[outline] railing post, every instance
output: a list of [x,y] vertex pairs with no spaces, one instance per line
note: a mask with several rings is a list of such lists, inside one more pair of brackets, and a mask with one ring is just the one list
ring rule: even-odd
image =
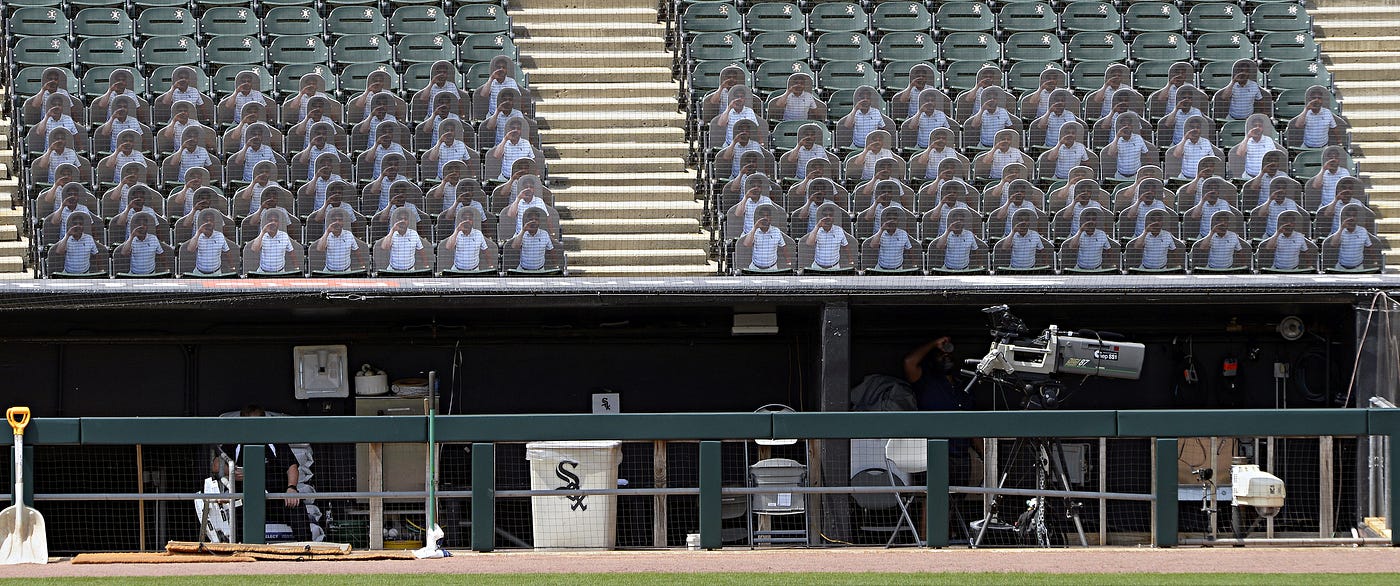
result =
[[700,496],[699,501],[700,533],[701,547],[705,549],[718,549],[722,547],[721,521],[721,441],[701,441],[700,446]]
[[472,448],[472,523],[471,544],[473,551],[489,552],[494,550],[495,534],[495,495],[496,485],[495,452],[493,443],[473,443]]
[[264,544],[266,540],[266,469],[265,454],[266,446],[262,444],[241,445],[243,476],[242,491],[244,495],[243,500],[243,517],[242,528],[243,542],[249,544]]
[[1178,495],[1176,475],[1178,451],[1177,438],[1157,438],[1155,442],[1154,489],[1154,546],[1159,547],[1172,547],[1178,544]]
[[936,548],[947,547],[949,539],[948,528],[949,506],[949,441],[944,439],[929,439],[927,443],[927,459],[925,516],[926,520],[925,535],[927,547]]
[[1389,505],[1387,513],[1387,519],[1391,526],[1391,546],[1400,546],[1400,533],[1397,529],[1397,525],[1394,521],[1394,515],[1400,505],[1400,433],[1388,436],[1388,446],[1385,464],[1385,472],[1388,476],[1388,483],[1389,493],[1387,497]]

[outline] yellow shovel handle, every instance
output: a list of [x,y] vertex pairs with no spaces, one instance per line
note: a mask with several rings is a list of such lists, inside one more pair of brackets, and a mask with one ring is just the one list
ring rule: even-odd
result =
[[31,413],[29,407],[11,407],[6,412],[6,419],[11,427],[15,435],[23,435],[25,427],[28,425]]

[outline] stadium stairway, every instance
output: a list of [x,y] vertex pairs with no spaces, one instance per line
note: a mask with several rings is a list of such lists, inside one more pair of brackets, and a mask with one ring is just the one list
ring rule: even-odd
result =
[[[1394,246],[1400,242],[1400,29],[1395,28],[1400,19],[1400,3],[1395,0],[1340,0],[1326,2],[1310,10],[1325,62],[1331,72],[1351,128],[1353,152],[1360,164],[1371,206],[1382,216],[1378,221],[1378,232]],[[1400,266],[1400,250],[1393,248],[1386,251],[1388,268]]]
[[[12,126],[7,116],[0,119],[0,279],[28,278],[30,274],[25,272],[28,253],[28,243],[22,239],[23,205],[24,201],[19,192],[17,162],[10,141]],[[6,103],[8,98],[5,88],[0,88],[0,103]]]
[[710,235],[701,227],[705,206],[694,197],[695,172],[687,169],[688,146],[677,98],[679,88],[671,73],[672,56],[664,47],[665,26],[658,22],[655,0],[515,0],[509,7],[522,68],[528,75],[536,100],[536,113],[557,207],[560,211],[570,273],[590,276],[713,275],[718,266],[709,260]]

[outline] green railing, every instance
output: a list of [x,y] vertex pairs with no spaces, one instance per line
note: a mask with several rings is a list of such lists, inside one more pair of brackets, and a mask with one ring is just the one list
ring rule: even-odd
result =
[[[1209,436],[1390,436],[1388,462],[1400,462],[1400,410],[1370,409],[1302,410],[1066,411],[871,413],[733,413],[581,415],[477,415],[437,416],[436,443],[472,443],[472,545],[476,551],[492,551],[495,503],[495,442],[560,440],[700,440],[700,531],[702,548],[721,547],[720,441],[736,439],[788,439],[809,440],[887,437],[927,438],[927,544],[933,548],[948,545],[948,439],[986,437],[1065,437],[1155,438],[1154,543],[1162,547],[1177,545],[1177,438]],[[131,445],[247,443],[243,455],[248,486],[262,485],[263,443],[427,443],[428,436],[426,416],[384,416],[367,425],[364,417],[227,418],[35,418],[26,435],[26,451],[37,445]],[[264,493],[248,490],[244,498],[243,534],[250,543],[262,540]],[[1400,479],[1395,465],[1387,466],[1391,503],[1400,502]],[[33,503],[32,483],[27,483],[24,501]],[[1392,545],[1400,545],[1400,532],[1392,532]],[[11,437],[3,435],[0,445],[11,445]],[[35,460],[26,454],[26,467]]]

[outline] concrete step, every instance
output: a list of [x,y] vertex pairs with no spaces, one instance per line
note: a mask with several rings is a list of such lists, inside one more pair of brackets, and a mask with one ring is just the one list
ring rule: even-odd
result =
[[699,250],[707,250],[710,243],[709,235],[704,233],[684,234],[608,234],[564,235],[563,240],[571,256],[575,250],[586,251],[616,250],[643,251],[653,248],[668,248],[672,249],[691,248]]
[[561,9],[566,8],[602,8],[606,7],[627,8],[654,8],[658,5],[655,0],[511,0],[509,4],[511,8],[511,14],[515,13],[517,9],[526,8],[534,9],[543,8]]
[[1326,55],[1333,56],[1338,52],[1371,51],[1380,48],[1400,46],[1400,37],[1392,36],[1379,36],[1375,37],[1340,37],[1320,38],[1316,39]]
[[1359,51],[1341,52],[1326,51],[1325,56],[1330,58],[1332,64],[1395,63],[1400,63],[1400,51]]
[[638,37],[643,36],[660,37],[664,36],[666,28],[664,24],[653,22],[624,22],[610,23],[605,26],[600,23],[596,26],[581,26],[576,23],[565,21],[563,22],[533,23],[523,26],[517,23],[513,25],[515,37],[543,38],[548,37],[603,37],[607,38],[624,37]]
[[657,248],[660,246],[670,246],[664,237],[653,243],[658,247],[648,247],[642,250],[568,251],[568,263],[571,268],[578,266],[605,266],[628,265],[635,266],[705,264],[710,259],[707,250],[696,248]]
[[16,280],[26,278],[31,278],[29,274],[25,272],[25,263],[23,259],[19,257],[7,256],[0,256],[0,280]]
[[1381,156],[1400,156],[1400,142],[1354,142],[1353,146],[1355,154],[1362,159],[1366,159]]
[[631,67],[623,69],[606,67],[554,67],[544,68],[525,66],[525,70],[529,76],[531,84],[568,83],[599,83],[632,82],[667,83],[673,82],[670,66],[658,67]]
[[572,187],[591,187],[614,186],[623,187],[646,186],[676,186],[693,187],[697,179],[696,173],[692,170],[673,172],[661,172],[645,171],[613,173],[607,172],[594,172],[560,173],[551,168],[550,183],[553,189],[566,189]]
[[620,37],[561,37],[541,36],[519,38],[515,39],[517,46],[526,54],[538,51],[600,51],[604,50],[627,51],[646,51],[665,52],[664,38],[656,36]]
[[568,158],[550,159],[546,162],[551,173],[567,174],[572,173],[626,173],[634,171],[659,172],[678,172],[686,170],[685,159],[678,157],[645,157],[603,158],[590,157],[586,158]]
[[626,266],[588,266],[578,267],[570,266],[570,276],[599,277],[625,277],[629,278],[659,276],[704,278],[718,275],[718,264],[710,262],[704,265]]
[[1342,96],[1344,113],[1349,113],[1352,111],[1359,111],[1380,110],[1389,109],[1400,103],[1400,96],[1394,95],[1360,95],[1354,96],[1345,94]]
[[7,208],[5,209],[0,209],[0,226],[21,226],[24,218],[24,213],[22,208]]
[[655,233],[678,234],[700,233],[700,222],[693,218],[632,218],[628,219],[618,218],[598,218],[594,219],[561,220],[563,233],[576,235],[595,234]]
[[535,103],[536,117],[548,118],[551,113],[582,111],[589,113],[596,117],[602,117],[607,114],[599,110],[599,106],[606,104],[609,110],[626,110],[632,112],[675,112],[679,110],[679,104],[673,95],[663,97],[621,97],[600,99],[596,98],[561,98],[541,99]]
[[1400,63],[1337,63],[1326,68],[1333,74],[1335,80],[1342,81],[1392,81],[1400,78]]
[[1393,109],[1378,109],[1355,111],[1347,110],[1346,117],[1353,128],[1359,128],[1373,126],[1400,126],[1400,111]]
[[1375,19],[1355,20],[1344,20],[1321,22],[1315,23],[1314,29],[1319,37],[1362,37],[1385,36],[1394,32],[1394,19],[1400,15],[1389,12],[1367,14]]
[[566,206],[558,205],[564,217],[574,219],[642,219],[687,218],[699,219],[704,212],[704,204],[689,199],[688,201],[639,201],[617,202],[576,202]]
[[1363,15],[1367,18],[1373,15],[1391,13],[1400,14],[1400,4],[1396,4],[1393,0],[1347,0],[1334,4],[1330,2],[1326,5],[1308,7],[1308,13],[1313,16],[1315,22],[1342,20],[1355,20],[1347,17],[1354,15]]
[[26,239],[8,242],[0,242],[0,257],[18,258],[22,261],[27,261],[29,257],[29,243]]
[[673,81],[665,82],[587,83],[537,83],[532,80],[531,89],[534,95],[541,101],[557,98],[592,98],[597,99],[653,97],[677,97],[679,90],[679,84]]
[[[565,128],[563,129],[549,129],[540,131],[542,141],[547,144],[599,142],[618,139],[620,133],[613,129],[579,128]],[[668,127],[650,128],[645,127],[626,130],[625,136],[628,140],[639,143],[685,142],[685,129],[676,127]]]
[[538,116],[540,129],[608,129],[629,130],[636,128],[657,127],[666,127],[683,128],[686,121],[685,114],[678,112],[666,112],[589,111],[585,112],[561,112]]
[[0,241],[7,242],[20,240],[19,226],[8,225],[6,226],[0,226]]
[[614,202],[637,201],[695,201],[695,192],[690,185],[672,185],[668,186],[648,185],[582,185],[553,190],[555,201],[560,204],[575,202]]
[[1400,94],[1400,80],[1336,80],[1335,84],[1344,99],[1351,99],[1357,97],[1395,96]]
[[673,61],[669,53],[654,51],[579,51],[573,52],[562,51],[558,52],[522,52],[520,63],[527,68],[571,68],[608,67],[616,71],[639,67],[670,67]]
[[[664,143],[640,145],[634,142],[614,142],[610,143],[566,143],[546,144],[544,148],[547,157],[557,156],[564,159],[583,158],[624,158],[640,154],[644,154],[650,157],[669,157],[684,158],[688,155],[689,147],[683,143]],[[617,140],[626,136],[615,136]]]
[[589,7],[583,8],[538,7],[514,9],[509,10],[513,26],[527,28],[534,24],[543,23],[578,23],[599,24],[622,23],[658,23],[658,14],[656,8],[634,7]]

